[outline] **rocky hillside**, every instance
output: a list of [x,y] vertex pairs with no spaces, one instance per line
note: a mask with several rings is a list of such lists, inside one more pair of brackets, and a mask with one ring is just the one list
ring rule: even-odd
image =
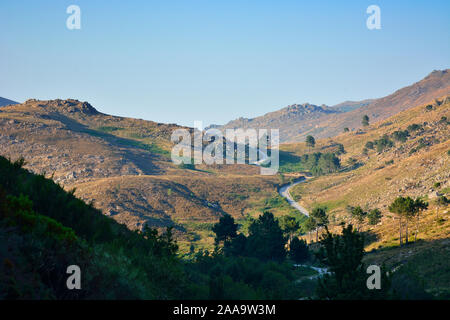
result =
[[365,99],[367,100],[357,101],[346,101],[336,105],[330,107],[338,110],[344,112],[352,111],[362,107],[368,106],[370,104],[376,100],[374,99]]
[[258,167],[248,165],[179,167],[174,165],[170,158],[172,143],[170,139],[173,130],[181,127],[174,125],[108,115],[100,112],[89,103],[70,99],[49,101],[29,100],[22,104],[2,107],[0,111],[0,155],[16,160],[22,156],[25,160],[27,169],[53,179],[67,190],[75,189],[77,196],[92,203],[105,214],[126,225],[131,229],[142,229],[145,224],[157,227],[174,226],[178,238],[188,240],[204,240],[205,227],[218,220],[224,212],[230,213],[237,219],[243,219],[259,199],[276,194],[276,184],[280,182],[278,177],[261,178]]
[[[375,227],[365,226],[377,237],[368,249],[394,245],[398,236],[394,217],[387,208],[397,196],[409,196],[414,197],[425,196],[430,203],[429,226],[422,227],[425,232],[419,236],[423,239],[444,239],[450,237],[450,222],[448,217],[442,225],[438,225],[432,218],[437,210],[448,213],[448,209],[438,207],[435,202],[438,196],[450,194],[450,97],[444,97],[402,112],[383,121],[373,124],[363,132],[349,132],[330,139],[319,140],[316,148],[321,149],[328,145],[343,144],[346,153],[340,156],[344,167],[341,172],[322,177],[318,177],[294,188],[293,196],[309,209],[318,204],[328,206],[330,213],[330,220],[335,224],[352,221],[346,206],[360,206],[367,210],[378,208],[385,215],[381,224]],[[303,143],[284,145],[281,149],[297,154],[303,153],[306,149]]]
[[[206,247],[213,245],[211,227],[226,211],[244,226],[250,218],[259,214],[265,209],[269,209],[277,216],[296,213],[277,193],[277,187],[290,179],[289,174],[262,177],[257,166],[241,165],[208,166],[204,165],[183,167],[175,166],[170,159],[171,144],[169,135],[180,126],[136,119],[117,117],[102,113],[88,103],[70,99],[49,101],[29,100],[22,104],[2,107],[0,111],[0,154],[14,160],[24,156],[28,169],[51,178],[67,190],[75,189],[75,194],[88,202],[92,202],[96,208],[132,229],[142,229],[145,224],[158,227],[173,226],[183,248],[187,249],[192,241]],[[441,147],[448,134],[439,120],[447,113],[446,102],[439,105],[432,101],[431,110],[424,106],[406,111],[383,123],[370,126],[367,131],[354,131],[341,135],[334,140],[318,140],[317,151],[332,152],[340,144],[344,145],[347,153],[340,156],[343,164],[352,157],[355,162],[365,164],[355,170],[344,165],[344,170],[338,174],[315,179],[307,186],[314,196],[301,195],[306,207],[318,201],[344,203],[342,198],[356,200],[372,205],[380,205],[385,202],[371,195],[378,194],[393,196],[402,188],[410,188],[407,161],[398,169],[407,177],[385,177],[384,172],[392,170],[399,159],[406,156],[410,159],[418,157],[420,161],[413,162],[415,171],[425,181],[420,193],[429,190],[437,176],[435,170],[429,175],[424,171],[427,167],[427,157],[421,154],[429,148],[436,148],[436,140]],[[406,144],[394,154],[387,152],[377,156],[369,151],[368,155],[361,155],[366,141],[379,139],[382,134],[402,129],[415,121],[419,123],[423,131],[411,132]],[[340,115],[344,113],[326,107],[306,104],[290,106],[278,113],[286,124],[290,119],[309,118],[313,123],[317,114]],[[304,143],[281,146],[283,153],[303,154],[307,151]],[[336,189],[336,195],[327,183],[342,183],[342,189]],[[357,193],[370,187],[377,186],[377,193]],[[341,181],[355,181],[355,189]],[[436,167],[449,164],[433,160]],[[323,192],[321,183],[325,183],[329,191]],[[445,170],[441,172],[441,180],[445,180]],[[384,182],[378,186],[377,180]],[[352,195],[348,190],[356,190]]]
[[[295,186],[291,193],[298,202],[309,210],[318,205],[325,206],[328,210],[331,231],[339,232],[341,223],[354,223],[366,236],[365,259],[368,264],[384,264],[395,271],[402,267],[422,282],[426,291],[434,296],[450,297],[450,274],[448,264],[450,257],[449,243],[450,233],[450,206],[442,197],[450,198],[450,97],[446,96],[404,111],[385,120],[372,124],[363,131],[346,132],[331,139],[319,139],[314,151],[320,151],[341,143],[346,153],[340,155],[343,167],[340,172],[311,179],[305,183]],[[415,198],[421,196],[430,206],[420,216],[420,220],[409,220],[409,239],[414,241],[414,235],[417,230],[417,241],[406,246],[399,247],[399,218],[389,211],[388,207],[398,196]],[[370,225],[367,220],[361,223],[354,219],[347,208],[359,206],[367,212],[373,209],[379,209],[383,216],[378,224]],[[311,151],[302,143],[282,145],[283,152],[299,155]]]
[[313,122],[331,114],[338,114],[342,112],[338,109],[333,109],[326,106],[319,106],[307,103],[303,104],[294,104],[277,111],[268,113],[260,117],[250,119],[246,118],[241,118],[234,120],[219,128],[224,129],[233,128],[231,129],[244,128],[278,128],[280,131],[280,137],[281,141],[288,141],[292,137],[302,131],[302,126],[310,127]]
[[400,112],[427,102],[437,97],[450,94],[450,69],[438,71],[434,71],[422,80],[382,98],[359,101],[347,101],[332,107],[322,106],[318,107],[310,104],[294,105],[251,119],[242,118],[234,120],[218,128],[234,128],[238,127],[249,128],[280,128],[280,141],[285,142],[304,141],[307,134],[318,138],[331,137],[340,134],[345,127],[351,130],[356,130],[361,127],[361,120],[364,115],[368,115],[373,122],[385,119]]
[[[167,144],[169,139],[172,126],[137,120],[106,115],[99,112],[88,103],[75,100],[61,100],[47,101],[29,100],[23,104],[3,107],[0,113],[0,154],[14,159],[23,156],[34,172],[52,175],[54,180],[64,185],[66,184],[117,175],[128,175],[151,174],[165,171],[169,166],[168,160],[164,155],[165,150],[154,142],[147,144],[138,135],[153,137],[152,141],[160,141],[161,145]],[[159,152],[149,152],[152,148]]]

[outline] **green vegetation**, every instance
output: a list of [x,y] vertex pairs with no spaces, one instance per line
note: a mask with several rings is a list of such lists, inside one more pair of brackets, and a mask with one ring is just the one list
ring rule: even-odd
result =
[[237,236],[237,233],[238,225],[234,223],[234,220],[230,215],[226,214],[224,216],[220,218],[219,223],[215,224],[212,229],[212,231],[216,234],[215,241],[216,246],[220,243],[229,242],[229,241]]
[[340,159],[333,153],[320,153],[320,152],[309,154],[305,154],[300,157],[284,152],[280,152],[280,173],[289,172],[310,171],[313,175],[318,176],[336,172],[341,168]]
[[407,142],[406,141],[409,136],[409,134],[408,130],[405,130],[403,131],[400,130],[398,131],[393,132],[392,136],[395,141],[403,142]]
[[396,214],[399,220],[399,236],[400,246],[403,246],[402,235],[403,227],[405,227],[405,242],[407,245],[409,241],[408,236],[409,235],[408,228],[408,223],[413,220],[415,220],[416,228],[415,237],[415,241],[417,240],[417,236],[419,228],[420,213],[424,210],[428,208],[428,203],[424,202],[422,199],[418,198],[415,200],[409,197],[397,197],[394,201],[389,207],[389,211]]
[[344,145],[339,143],[338,145],[337,143],[337,148],[336,155],[338,155],[345,154],[346,152],[344,146]]
[[127,143],[137,148],[161,155],[166,157],[170,157],[170,152],[164,149],[157,145],[158,144],[152,143],[148,144],[141,141],[133,140],[129,140]]
[[195,169],[195,164],[186,163],[182,163],[178,165],[178,168],[183,169],[195,170],[196,168]]
[[[394,142],[391,140],[387,134],[386,134],[381,137],[381,138],[374,141],[367,141],[364,148],[366,149],[365,153],[367,154],[368,150],[372,150],[376,148],[377,152],[380,153],[384,151],[389,149],[394,146]],[[396,135],[397,137],[398,135],[398,139],[402,139],[403,135],[402,133],[398,133],[399,132],[398,130]]]
[[394,146],[394,143],[390,140],[388,135],[384,135],[379,139],[374,141],[374,144],[376,147],[377,152],[381,153],[382,152]]
[[285,257],[289,256],[295,261],[305,261],[309,255],[308,248],[305,243],[296,238],[291,241],[291,249],[288,255],[285,248],[287,238],[284,236],[284,232],[272,214],[266,211],[255,220],[250,223],[248,236],[236,232],[237,228],[233,218],[228,215],[223,216],[213,228],[216,234],[216,250],[212,253],[201,251],[195,255],[193,264],[188,267],[194,272],[190,274],[201,274],[195,278],[199,281],[207,273],[209,298],[214,299],[231,299],[237,296],[247,299],[258,299],[264,297],[270,299],[297,299],[302,296],[301,288],[295,282],[298,278],[307,276],[313,272],[308,267],[297,271]]
[[371,225],[376,225],[381,221],[382,215],[380,210],[378,209],[373,209],[367,214],[368,222]]
[[360,206],[356,206],[358,207],[352,207],[351,206],[350,211],[352,218],[356,220],[358,227],[359,230],[359,227],[364,221],[367,215],[367,212],[363,210]]
[[381,268],[381,285],[380,289],[374,290],[368,290],[366,284],[367,277],[366,266],[361,262],[364,254],[364,239],[363,235],[353,230],[352,225],[343,228],[342,235],[334,235],[327,231],[326,235],[321,242],[323,246],[320,250],[318,256],[323,263],[328,266],[329,274],[324,275],[319,281],[317,289],[317,294],[318,298],[323,299],[339,300],[346,299],[385,299],[389,298],[390,284],[390,279],[387,277],[385,268]]
[[[22,168],[23,160],[12,163],[0,156],[0,262],[0,298],[7,299],[215,299],[298,299],[303,292],[294,280],[312,273],[311,269],[296,270],[287,259],[285,232],[271,213],[266,212],[250,224],[248,236],[236,233],[237,227],[230,216],[224,216],[217,225],[211,227],[216,233],[217,243],[223,243],[224,248],[211,253],[202,251],[195,253],[192,247],[188,260],[181,260],[177,255],[178,247],[169,228],[162,234],[145,226],[143,232],[131,231],[75,197],[50,180],[40,175],[35,175]],[[78,265],[82,273],[82,290],[69,291],[66,287],[66,270],[69,265]],[[301,255],[301,246],[291,246],[296,253],[291,256],[298,260]]]
[[410,133],[411,132],[417,131],[422,129],[423,131],[422,125],[418,124],[412,124],[408,126],[407,129]]
[[290,242],[289,249],[289,256],[295,263],[299,264],[304,262],[308,259],[309,255],[309,251],[308,246],[305,240],[300,240],[300,239],[296,237]]
[[107,126],[103,126],[96,129],[102,132],[109,133],[121,130],[125,130],[124,129],[120,127]]
[[[156,231],[147,229],[141,233],[131,231],[75,197],[50,180],[41,175],[32,174],[22,168],[23,160],[12,163],[0,156],[0,236],[0,261],[8,263],[0,263],[0,298],[9,299],[150,299],[183,298],[190,291],[180,262],[175,254],[176,248],[170,230],[159,236]],[[83,275],[82,290],[68,291],[66,287],[66,268],[74,264],[80,267]]]
[[362,119],[362,125],[365,126],[369,126],[369,119],[368,115],[364,115]]
[[319,240],[319,230],[322,228],[326,228],[329,222],[326,210],[326,209],[327,208],[318,206],[313,209],[307,222],[305,228],[309,231],[315,230],[316,232],[316,242],[320,241]]
[[371,149],[374,149],[374,143],[372,141],[368,141],[365,145],[365,148],[373,150]]
[[306,145],[311,148],[314,148],[315,144],[315,140],[313,136],[309,135],[306,138]]

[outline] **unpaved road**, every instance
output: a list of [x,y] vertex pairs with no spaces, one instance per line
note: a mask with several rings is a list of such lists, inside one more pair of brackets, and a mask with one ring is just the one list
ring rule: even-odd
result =
[[308,180],[304,177],[301,177],[303,178],[292,183],[286,184],[280,187],[279,191],[278,191],[281,196],[287,199],[288,203],[293,207],[298,210],[303,214],[307,216],[309,216],[309,214],[307,210],[295,201],[292,197],[290,193],[290,189],[296,185],[304,182]]

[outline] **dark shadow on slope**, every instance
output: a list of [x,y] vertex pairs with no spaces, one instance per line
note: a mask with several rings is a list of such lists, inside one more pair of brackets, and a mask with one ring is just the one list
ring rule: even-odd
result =
[[127,159],[134,164],[147,175],[155,174],[159,174],[164,171],[153,164],[153,161],[163,161],[167,159],[150,151],[150,146],[135,140],[118,137],[108,133],[91,129],[85,125],[82,124],[73,119],[58,113],[50,113],[51,118],[62,123],[67,126],[68,129],[75,132],[87,134],[101,139],[116,147],[120,148],[119,150],[123,155]]

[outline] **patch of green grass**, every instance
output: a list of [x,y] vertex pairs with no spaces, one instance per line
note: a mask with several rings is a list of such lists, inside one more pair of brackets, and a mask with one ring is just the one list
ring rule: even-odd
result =
[[123,130],[125,129],[120,127],[106,126],[101,126],[103,127],[98,127],[97,130],[102,132],[109,133],[114,132],[119,130]]
[[268,199],[267,198],[265,202],[265,206],[267,209],[274,208],[284,207],[289,204],[288,203],[285,198],[282,197],[278,194]]
[[244,194],[234,193],[236,192],[233,192],[229,193],[227,197],[232,200],[234,200],[234,199],[242,201],[248,198],[249,196]]
[[239,226],[239,232],[244,233],[242,234],[248,235],[248,229],[251,224],[252,223],[253,223],[255,219],[249,214],[247,214],[244,218],[240,219],[239,218],[236,222]]
[[170,156],[170,152],[153,143],[149,144],[139,141],[133,140],[129,140],[128,144],[129,143],[132,146],[141,149],[154,153],[159,154],[163,156],[169,157]]
[[331,201],[321,202],[321,205],[325,207],[326,207],[328,212],[332,211],[338,208],[344,208],[347,204],[348,206],[348,202],[347,200],[342,198],[342,199],[335,200]]
[[304,165],[301,162],[301,158],[298,156],[289,152],[284,151],[280,151],[279,154],[279,172],[282,173],[296,172],[305,171]]
[[86,129],[82,131],[82,132],[90,135],[96,137],[104,138],[108,136],[109,135],[105,132],[103,132],[91,129]]

